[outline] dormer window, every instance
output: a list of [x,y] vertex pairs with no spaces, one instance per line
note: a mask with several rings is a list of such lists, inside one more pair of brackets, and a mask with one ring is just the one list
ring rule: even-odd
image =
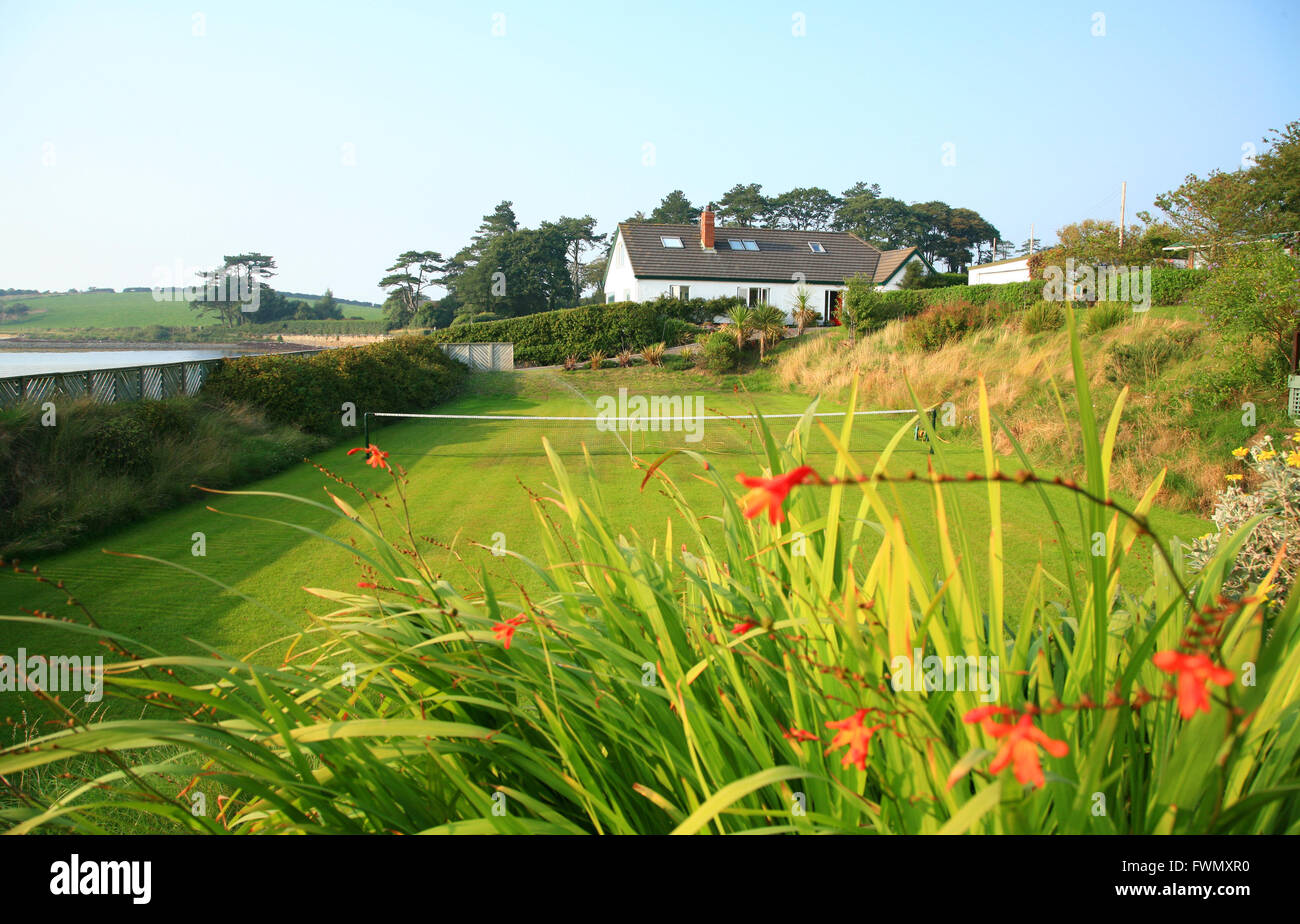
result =
[[816,254],[824,254],[827,252],[823,245],[819,242],[813,241],[809,241],[808,245],[811,251]]
[[681,238],[677,236],[661,236],[661,242],[663,247],[673,249],[680,249],[684,246]]

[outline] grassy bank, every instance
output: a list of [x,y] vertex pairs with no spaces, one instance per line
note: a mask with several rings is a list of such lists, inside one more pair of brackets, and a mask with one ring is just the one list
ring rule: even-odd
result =
[[339,439],[359,433],[360,415],[370,409],[426,410],[456,393],[466,381],[468,369],[448,359],[439,347],[418,338],[405,338],[305,356],[270,355],[227,359],[214,371],[198,397],[104,405],[86,400],[59,403],[49,408],[28,403],[0,412],[0,555],[11,557],[58,551],[199,496],[193,485],[226,489],[277,472]]
[[[1113,402],[1123,386],[1131,389],[1115,453],[1113,479],[1117,489],[1136,494],[1159,468],[1169,468],[1160,503],[1188,511],[1207,512],[1232,463],[1231,451],[1264,430],[1284,425],[1283,393],[1232,377],[1231,363],[1218,337],[1199,323],[1190,307],[1153,309],[1104,330],[1087,330],[1087,309],[1077,311],[1088,378],[1099,403]],[[954,403],[954,439],[973,443],[977,378],[985,377],[993,410],[1032,456],[1074,474],[1079,467],[1078,442],[1062,419],[1061,404],[1074,400],[1067,335],[1063,328],[1026,333],[1023,312],[1015,312],[1008,319],[960,336],[931,351],[909,346],[909,320],[896,321],[852,344],[839,330],[782,356],[774,374],[781,383],[815,394],[845,395],[855,376],[861,376],[863,392],[874,404],[906,406],[909,384],[923,394]],[[1255,423],[1244,424],[1242,404],[1248,400],[1256,405]],[[1004,434],[997,439],[1000,452],[1011,445]]]

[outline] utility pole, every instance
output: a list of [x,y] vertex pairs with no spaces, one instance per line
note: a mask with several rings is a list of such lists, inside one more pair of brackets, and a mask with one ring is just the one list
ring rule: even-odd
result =
[[1122,249],[1124,241],[1125,225],[1126,186],[1126,181],[1122,181],[1121,194],[1121,203],[1119,233],[1119,247]]
[[1034,236],[1034,225],[1035,224],[1031,223],[1031,231],[1029,241],[1029,254],[1032,256],[1034,252],[1035,241]]

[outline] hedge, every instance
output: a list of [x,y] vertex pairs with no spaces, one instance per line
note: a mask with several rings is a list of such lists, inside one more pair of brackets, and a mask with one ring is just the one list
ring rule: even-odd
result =
[[455,395],[463,387],[469,368],[449,358],[436,341],[429,337],[406,336],[362,346],[334,349],[311,355],[266,355],[225,359],[206,381],[202,393],[205,397],[232,401],[260,408],[272,421],[296,425],[310,432],[340,436],[350,431],[342,425],[343,403],[354,403],[358,422],[365,411],[413,411],[426,409]]
[[[505,320],[437,330],[426,335],[428,340],[440,343],[467,342],[509,342],[514,344],[515,362],[542,365],[559,365],[569,356],[585,358],[598,351],[608,356],[626,349],[639,350],[659,342],[675,343],[686,328],[682,319],[666,314],[661,303],[617,302],[544,312]],[[687,315],[690,311],[688,302],[680,311]]]
[[1163,266],[1157,266],[1152,269],[1151,292],[1151,304],[1157,306],[1181,305],[1208,277],[1208,270],[1203,270]]

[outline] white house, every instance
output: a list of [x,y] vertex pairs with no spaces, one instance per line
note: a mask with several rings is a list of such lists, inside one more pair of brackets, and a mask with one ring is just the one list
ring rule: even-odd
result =
[[708,299],[725,296],[740,296],[750,305],[773,304],[792,316],[795,295],[800,286],[808,290],[824,321],[831,321],[849,278],[861,274],[872,278],[880,289],[898,289],[907,263],[917,263],[925,273],[934,272],[914,247],[884,252],[848,232],[715,227],[715,214],[706,207],[698,225],[625,222],[618,225],[606,272],[604,290],[608,301],[649,301],[661,296]]
[[968,285],[989,284],[998,284],[1030,281],[1029,257],[1026,256],[970,266],[968,272]]

